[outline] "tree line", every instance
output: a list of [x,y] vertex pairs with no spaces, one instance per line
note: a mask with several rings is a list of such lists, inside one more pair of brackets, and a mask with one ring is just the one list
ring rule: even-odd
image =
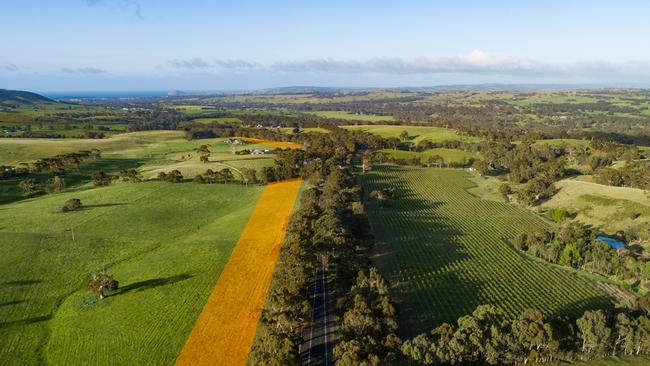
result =
[[421,334],[405,342],[401,347],[402,354],[410,364],[416,365],[509,364],[520,364],[599,359],[617,355],[637,355],[650,353],[650,323],[648,303],[643,304],[634,304],[632,308],[618,308],[612,311],[596,310],[585,311],[581,317],[574,321],[565,317],[549,320],[537,309],[524,309],[516,319],[507,319],[501,310],[491,305],[479,305],[473,313],[459,318],[455,325],[444,323],[427,333]]

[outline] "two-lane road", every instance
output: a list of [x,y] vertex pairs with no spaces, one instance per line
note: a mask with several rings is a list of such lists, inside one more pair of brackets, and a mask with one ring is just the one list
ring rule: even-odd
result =
[[333,314],[333,306],[327,288],[327,282],[325,268],[321,263],[321,268],[318,269],[314,280],[307,289],[309,297],[312,302],[312,324],[303,330],[302,335],[304,342],[300,348],[301,352],[302,364],[310,366],[329,366],[334,364],[332,357],[332,350],[338,338],[336,320]]

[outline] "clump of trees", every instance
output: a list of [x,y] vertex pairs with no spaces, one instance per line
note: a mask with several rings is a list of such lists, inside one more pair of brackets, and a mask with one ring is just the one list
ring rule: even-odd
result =
[[98,300],[101,300],[108,296],[109,291],[114,291],[118,289],[119,283],[113,276],[105,271],[99,272],[93,272],[87,282],[86,286],[87,290],[91,292],[95,295]]
[[199,154],[199,158],[201,162],[205,163],[209,162],[210,153],[211,153],[207,145],[200,145],[199,147],[194,150]]
[[139,182],[143,181],[138,171],[134,169],[129,169],[125,170],[122,170],[119,175],[119,178],[124,182]]
[[646,309],[617,309],[609,314],[602,310],[587,311],[575,322],[559,319],[549,322],[538,309],[525,309],[513,320],[506,319],[502,311],[491,305],[481,305],[471,314],[459,318],[455,326],[445,323],[426,333],[404,342],[401,347],[402,355],[411,363],[417,365],[448,364],[520,364],[549,362],[561,360],[568,361],[577,359],[590,360],[615,355],[650,354],[650,319]]
[[65,181],[62,177],[58,175],[54,175],[52,178],[47,181],[46,182],[43,186],[45,192],[50,193],[57,192],[63,190],[65,187]]
[[388,293],[388,284],[374,267],[367,271],[360,271],[345,300],[343,314],[339,329],[342,338],[333,351],[337,361],[336,365],[380,365],[384,363],[395,361],[398,357],[401,340],[396,334],[398,326],[396,309]]
[[637,161],[628,161],[624,166],[620,168],[602,167],[597,169],[594,173],[594,177],[598,183],[607,185],[631,187],[643,189],[650,189],[650,165],[649,161],[639,160]]
[[524,183],[523,187],[516,193],[517,201],[527,205],[533,205],[553,195],[556,191],[554,182],[566,176],[566,148],[548,145],[536,146],[529,142],[525,141],[517,145],[507,142],[499,141],[484,143],[480,149],[485,159],[474,162],[472,166],[480,175],[495,175],[513,183]]
[[34,179],[33,180],[32,178],[23,180],[19,183],[19,187],[22,191],[24,196],[28,197],[35,193],[38,190],[39,186],[38,182]]
[[553,231],[542,230],[533,234],[527,234],[523,233],[516,237],[513,243],[516,248],[531,255],[542,258],[550,262],[582,269],[623,280],[646,282],[650,280],[650,263],[642,249],[634,246],[621,249],[614,249],[608,244],[596,239],[596,232],[578,222],[570,222]]
[[229,168],[225,168],[218,171],[214,171],[211,169],[207,169],[205,173],[196,175],[192,181],[196,183],[206,184],[210,184],[221,183],[226,184],[234,180],[234,176],[232,172]]
[[94,185],[98,187],[103,186],[107,186],[111,184],[113,179],[113,178],[102,171],[97,171],[92,174],[91,179]]
[[92,149],[90,150],[84,150],[65,154],[57,155],[53,157],[40,159],[32,163],[28,164],[27,172],[34,173],[49,171],[57,175],[65,175],[65,168],[70,167],[78,168],[83,161],[90,160],[94,160],[101,157],[101,151],[98,149]]
[[80,199],[76,198],[72,198],[68,200],[67,200],[61,210],[63,212],[75,211],[81,209],[83,205]]
[[167,173],[165,172],[159,172],[158,177],[159,180],[172,183],[180,183],[182,182],[184,178],[182,174],[179,170],[175,169]]

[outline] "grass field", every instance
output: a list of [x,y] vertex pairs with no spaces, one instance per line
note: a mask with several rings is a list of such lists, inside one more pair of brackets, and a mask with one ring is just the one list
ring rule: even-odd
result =
[[[125,169],[139,169],[144,179],[155,178],[159,172],[178,169],[188,180],[208,169],[219,170],[227,167],[239,169],[243,167],[259,169],[273,164],[274,155],[235,155],[233,151],[246,149],[273,148],[276,142],[269,142],[235,146],[223,143],[223,139],[208,139],[187,141],[180,131],[157,131],[122,134],[106,139],[99,140],[85,139],[0,139],[0,165],[14,165],[60,154],[94,148],[102,149],[102,158],[81,164],[79,170],[70,169],[64,178],[68,187],[76,187],[88,182],[92,173],[101,170],[111,175]],[[0,203],[11,202],[23,198],[18,187],[19,181],[28,177],[18,177],[0,181]],[[194,149],[203,144],[208,145],[211,152],[209,163],[202,163]],[[41,181],[51,178],[51,173],[41,173],[31,176]],[[283,147],[294,146],[295,144],[279,143]],[[240,179],[239,175],[235,174],[235,179]]]
[[544,208],[563,208],[571,212],[577,213],[575,219],[601,229],[608,234],[614,234],[621,229],[627,232],[634,231],[642,239],[650,239],[650,194],[640,189],[608,186],[574,179],[565,179],[555,184],[559,192],[540,206]]
[[400,312],[401,334],[409,336],[427,331],[442,322],[453,322],[460,316],[471,313],[477,305],[489,303],[498,306],[512,317],[528,306],[538,308],[547,315],[567,314],[577,316],[585,309],[610,305],[610,298],[580,277],[525,258],[514,250],[508,241],[519,233],[546,227],[545,223],[528,211],[509,204],[483,199],[467,191],[475,185],[465,178],[469,174],[461,170],[410,168],[384,165],[360,177],[367,191],[390,187],[396,188],[395,195],[384,208],[374,203],[369,204],[368,213],[377,239],[376,252],[373,260],[389,281]]
[[385,138],[392,137],[399,138],[401,131],[407,131],[410,137],[409,142],[416,143],[422,140],[429,140],[434,142],[449,141],[478,141],[478,138],[470,136],[464,136],[457,133],[452,129],[438,127],[416,126],[408,126],[378,125],[356,125],[352,126],[341,126],[342,128],[354,130],[361,130],[378,135]]
[[297,143],[290,142],[284,141],[275,141],[265,140],[253,138],[241,138],[241,139],[252,143],[269,146],[273,148],[278,148],[285,149],[289,148],[292,149],[296,149],[302,147],[302,145]]
[[378,91],[368,92],[370,93],[356,94],[352,93],[348,94],[327,96],[306,93],[255,95],[234,95],[209,98],[204,101],[210,103],[229,102],[244,103],[292,104],[312,104],[335,103],[345,103],[365,101],[412,97],[417,94],[410,92]]
[[[71,365],[171,364],[179,353],[260,195],[262,188],[233,185],[210,185],[146,182],[142,183],[122,183],[107,187],[60,193],[0,206],[0,353],[0,365],[50,364]],[[97,304],[83,287],[90,272],[106,267],[120,282],[120,290]],[[86,207],[79,212],[59,213],[58,209],[68,198],[80,198]]]
[[211,123],[228,124],[240,124],[241,122],[242,121],[238,118],[234,117],[221,117],[217,118],[197,118],[192,120],[192,122],[203,123],[207,124]]
[[391,121],[395,121],[395,118],[392,116],[384,116],[368,114],[355,114],[350,112],[342,111],[318,111],[309,113],[323,117],[329,118],[333,118],[347,120],[353,120],[371,122]]
[[245,365],[268,290],[288,222],[301,184],[300,179],[267,185],[262,194],[228,262],[193,329],[176,363],[178,365]]
[[0,139],[0,165],[17,165],[22,162],[28,162],[43,158],[66,153],[94,148],[98,148],[104,153],[122,152],[131,153],[137,151],[142,151],[160,146],[164,143],[172,141],[184,141],[182,132],[176,131],[152,131],[148,132],[126,133],[103,139],[26,139],[20,138]]
[[447,162],[451,162],[460,163],[469,161],[470,158],[480,159],[480,155],[465,151],[456,149],[439,148],[435,148],[420,152],[390,149],[383,149],[379,152],[385,153],[394,158],[399,159],[407,159],[420,158],[424,164],[430,156],[439,155]]

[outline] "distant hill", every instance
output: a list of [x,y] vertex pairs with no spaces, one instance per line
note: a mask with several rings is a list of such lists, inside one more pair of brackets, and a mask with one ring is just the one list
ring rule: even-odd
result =
[[38,94],[30,92],[24,91],[12,90],[0,89],[0,105],[10,106],[15,105],[29,105],[43,103],[57,103],[53,100]]

